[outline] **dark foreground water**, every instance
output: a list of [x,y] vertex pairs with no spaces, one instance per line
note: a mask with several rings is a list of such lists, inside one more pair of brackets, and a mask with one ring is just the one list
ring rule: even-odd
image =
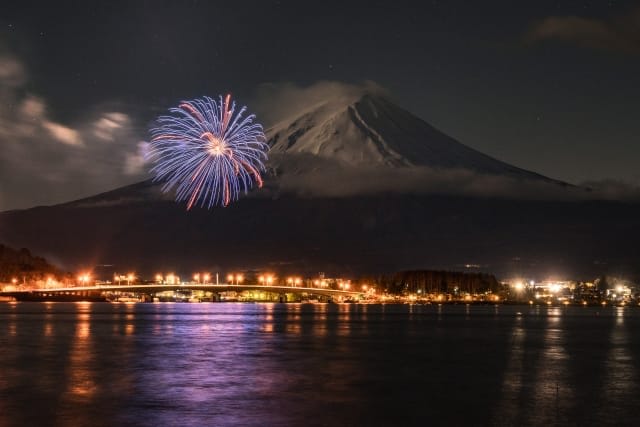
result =
[[640,411],[640,308],[575,308],[488,306],[463,306],[219,304],[0,303],[0,426],[95,426],[106,425],[157,426],[292,425],[640,425]]

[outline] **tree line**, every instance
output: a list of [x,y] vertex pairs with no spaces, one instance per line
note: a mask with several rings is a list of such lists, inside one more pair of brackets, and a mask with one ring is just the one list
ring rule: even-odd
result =
[[24,248],[17,250],[0,244],[0,282],[9,283],[12,279],[16,279],[20,282],[26,281],[41,280],[51,276],[59,278],[64,275],[62,271],[47,262],[44,258],[32,255],[29,250]]
[[500,290],[501,286],[497,279],[493,275],[486,273],[474,273],[432,270],[412,270],[398,272],[391,275],[380,277],[379,283],[383,289],[390,293],[448,293],[452,294],[461,293],[469,293],[496,292]]

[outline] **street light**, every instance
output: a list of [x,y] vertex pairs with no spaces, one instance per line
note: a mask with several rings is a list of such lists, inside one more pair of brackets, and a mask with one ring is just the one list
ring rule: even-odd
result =
[[229,274],[227,277],[228,282],[233,285],[233,284],[237,285],[241,284],[244,280],[244,276],[241,274]]
[[129,273],[126,278],[127,280],[127,284],[130,285],[135,279],[136,278],[134,274],[133,273]]
[[272,284],[274,280],[274,276],[272,275],[266,274],[268,275],[260,275],[258,278],[258,282],[263,286]]
[[205,284],[207,284],[210,279],[210,274],[206,273],[203,276],[204,285]]
[[89,282],[90,278],[90,274],[86,273],[85,273],[78,275],[78,280],[82,285],[86,285]]
[[193,278],[195,282],[199,283],[200,279],[200,274],[197,273],[193,275]]

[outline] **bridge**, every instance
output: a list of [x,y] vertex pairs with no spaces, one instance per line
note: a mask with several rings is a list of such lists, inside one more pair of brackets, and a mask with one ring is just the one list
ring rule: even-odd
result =
[[21,301],[106,301],[110,296],[125,293],[133,293],[142,295],[152,299],[156,295],[164,292],[195,291],[203,291],[210,294],[212,301],[220,300],[220,294],[226,292],[259,291],[279,295],[281,301],[287,301],[286,294],[306,295],[321,297],[326,300],[345,300],[358,299],[362,293],[353,291],[324,288],[264,285],[247,285],[243,284],[237,285],[225,283],[221,284],[207,284],[188,283],[184,284],[151,284],[103,285],[21,290],[0,292],[0,297],[9,297]]

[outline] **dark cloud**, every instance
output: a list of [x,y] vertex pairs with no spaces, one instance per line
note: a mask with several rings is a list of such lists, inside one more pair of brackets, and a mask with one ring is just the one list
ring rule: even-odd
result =
[[640,54],[640,6],[623,15],[615,16],[607,20],[595,19],[576,16],[552,16],[534,23],[524,37],[528,43],[535,43],[547,40],[558,40],[579,45],[584,47],[605,50],[621,52],[629,54]]
[[2,146],[0,153],[0,210],[29,207],[34,205],[56,203],[90,195],[139,180],[146,176],[143,166],[142,156],[145,146],[139,139],[132,117],[124,112],[112,108],[91,106],[88,111],[72,123],[62,123],[56,120],[49,104],[44,98],[27,90],[29,78],[26,68],[20,60],[6,51],[0,51],[0,139]]
[[327,174],[317,170],[290,175],[282,175],[278,184],[280,191],[295,193],[307,197],[346,197],[360,195],[389,193],[390,194],[416,194],[455,195],[475,197],[532,200],[601,200],[640,201],[640,187],[621,182],[614,183],[608,182],[590,183],[590,187],[574,186],[564,186],[557,183],[531,180],[523,180],[505,176],[484,174],[465,169],[433,169],[425,167],[413,167],[394,169],[351,169]]
[[467,169],[440,169],[425,167],[374,167],[346,165],[336,161],[301,154],[289,155],[282,159],[277,155],[272,156],[272,164],[276,165],[275,170],[278,179],[270,185],[266,194],[271,195],[278,192],[291,193],[306,197],[346,197],[361,195],[388,193],[393,194],[426,194],[532,200],[611,200],[640,201],[640,187],[620,181],[607,181],[591,182],[578,186],[563,184],[556,181],[533,180],[501,175],[486,174]]

